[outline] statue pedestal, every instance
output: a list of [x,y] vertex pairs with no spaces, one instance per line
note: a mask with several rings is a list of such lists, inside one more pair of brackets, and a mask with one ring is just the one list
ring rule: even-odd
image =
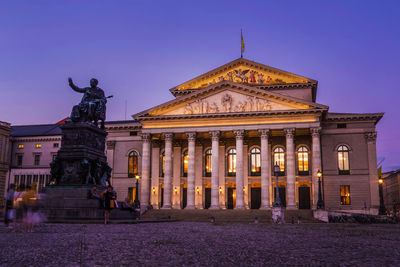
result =
[[107,162],[105,152],[105,141],[107,134],[105,130],[97,127],[90,123],[69,123],[61,126],[62,134],[62,140],[61,147],[56,158],[54,166],[52,166],[52,177],[55,182],[55,185],[75,185],[100,184],[100,178],[104,172],[103,168],[107,165]]

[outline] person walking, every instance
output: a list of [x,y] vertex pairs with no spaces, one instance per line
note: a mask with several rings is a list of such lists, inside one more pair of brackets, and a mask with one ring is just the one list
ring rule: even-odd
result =
[[104,216],[104,224],[110,223],[109,222],[109,220],[111,211],[115,206],[116,198],[116,194],[113,190],[112,186],[108,186],[107,188],[102,194],[104,198],[105,209]]
[[6,197],[6,201],[4,217],[4,223],[7,228],[12,228],[9,224],[10,220],[15,220],[14,201],[14,184],[10,184],[10,185],[7,191]]

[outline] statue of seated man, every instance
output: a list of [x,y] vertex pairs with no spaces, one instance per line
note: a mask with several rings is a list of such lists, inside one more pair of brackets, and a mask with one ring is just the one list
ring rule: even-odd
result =
[[74,122],[93,122],[97,127],[98,123],[98,120],[101,120],[101,128],[104,128],[104,123],[105,119],[107,98],[105,97],[104,92],[101,88],[97,87],[98,81],[94,78],[90,80],[90,87],[82,88],[77,87],[73,82],[71,78],[68,77],[69,85],[74,91],[84,94],[80,103],[74,106],[71,113],[70,119]]

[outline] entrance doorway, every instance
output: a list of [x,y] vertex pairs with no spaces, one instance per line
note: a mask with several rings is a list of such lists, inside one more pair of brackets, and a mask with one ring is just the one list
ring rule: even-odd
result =
[[162,186],[161,191],[161,196],[160,207],[163,207],[164,195],[164,189]]
[[233,209],[235,207],[236,203],[236,188],[228,188],[228,204],[227,208],[229,209]]
[[180,208],[184,209],[187,205],[187,188],[183,188],[182,191],[182,207]]
[[[282,203],[285,208],[286,206],[286,197],[285,186],[279,186],[279,195],[281,202]],[[276,198],[276,186],[274,189],[274,202]]]
[[251,191],[251,209],[259,209],[261,205],[261,189],[262,188],[258,187],[253,188],[252,186]]
[[207,209],[211,206],[211,188],[205,188],[205,201],[204,208]]
[[303,185],[298,188],[299,204],[299,209],[310,209],[310,203],[311,205],[310,196],[310,187],[306,185]]

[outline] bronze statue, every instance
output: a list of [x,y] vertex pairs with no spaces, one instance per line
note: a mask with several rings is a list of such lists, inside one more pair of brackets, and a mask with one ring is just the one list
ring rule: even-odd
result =
[[93,122],[97,127],[99,119],[101,122],[101,128],[104,128],[104,123],[106,116],[106,108],[107,98],[111,98],[112,96],[105,97],[104,92],[101,88],[97,87],[98,81],[94,78],[90,80],[90,87],[82,88],[77,87],[73,82],[71,78],[68,78],[69,86],[75,91],[84,94],[80,103],[74,106],[72,110],[70,118],[72,122]]

